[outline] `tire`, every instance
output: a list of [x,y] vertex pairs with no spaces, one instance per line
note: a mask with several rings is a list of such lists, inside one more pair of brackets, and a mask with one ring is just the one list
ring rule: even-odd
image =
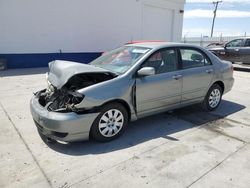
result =
[[101,112],[97,117],[93,123],[91,129],[90,133],[93,139],[97,141],[103,142],[107,142],[115,139],[121,135],[124,131],[128,123],[128,113],[124,106],[119,103],[111,103],[106,105],[101,108]]
[[203,109],[206,111],[213,111],[217,109],[220,104],[223,92],[221,87],[217,84],[213,84],[215,85],[212,85],[210,89],[209,89],[205,98],[203,102]]

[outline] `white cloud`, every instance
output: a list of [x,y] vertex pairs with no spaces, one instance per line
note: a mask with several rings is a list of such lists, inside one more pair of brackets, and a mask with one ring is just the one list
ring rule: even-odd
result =
[[[220,18],[237,18],[250,17],[250,12],[245,11],[229,10],[218,10],[217,13],[217,17]],[[193,10],[185,11],[184,16],[186,18],[212,18],[213,16],[213,10],[193,9],[195,10]]]
[[[216,0],[186,0],[187,3],[211,3]],[[223,3],[250,3],[250,0],[223,0]]]

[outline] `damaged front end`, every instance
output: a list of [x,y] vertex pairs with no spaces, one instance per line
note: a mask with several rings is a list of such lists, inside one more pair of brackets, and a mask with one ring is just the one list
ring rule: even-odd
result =
[[49,111],[56,112],[66,113],[67,112],[72,112],[81,113],[88,110],[89,109],[82,109],[76,108],[76,105],[81,103],[84,99],[84,95],[78,92],[78,90],[89,86],[109,80],[115,77],[114,76],[113,74],[105,73],[82,73],[84,74],[80,74],[72,76],[61,89],[59,89],[54,86],[47,79],[48,85],[47,89],[45,89],[36,93],[35,94],[38,99],[39,103]]
[[58,90],[59,89],[54,88],[53,90],[45,89],[41,91],[40,91],[35,94],[38,99],[39,103],[44,107],[46,107],[48,111],[59,112],[76,112],[77,110],[75,107],[75,105],[80,103],[84,98],[84,96],[83,95],[79,93],[74,91],[70,91],[63,88]]
[[61,61],[57,60],[49,63],[49,67],[50,71],[46,74],[46,78],[48,85],[47,89],[45,89],[36,93],[35,94],[41,106],[45,107],[48,111],[57,112],[63,112],[61,113],[72,112],[80,113],[87,109],[80,109],[76,108],[76,105],[80,104],[84,99],[85,96],[81,93],[78,92],[78,90],[100,83],[111,79],[115,78],[117,75],[104,69],[96,67],[89,65],[71,62],[65,61]]

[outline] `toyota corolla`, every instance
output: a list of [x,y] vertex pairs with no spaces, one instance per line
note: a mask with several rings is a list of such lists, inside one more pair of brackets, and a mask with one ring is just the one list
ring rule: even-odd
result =
[[36,92],[30,103],[31,112],[36,125],[40,134],[48,139],[69,142],[86,140],[90,137],[102,142],[113,140],[122,134],[126,129],[128,123],[143,117],[162,112],[198,103],[207,111],[215,110],[220,104],[222,95],[230,91],[234,83],[233,72],[233,68],[230,62],[223,61],[205,49],[193,45],[159,42],[148,42],[142,43],[129,44],[104,54],[89,64],[82,64],[73,62],[57,60],[49,63],[49,71],[46,76],[48,84],[46,89]]

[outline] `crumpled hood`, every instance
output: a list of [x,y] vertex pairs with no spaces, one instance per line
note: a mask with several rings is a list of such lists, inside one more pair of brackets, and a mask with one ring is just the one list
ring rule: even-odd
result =
[[73,62],[69,61],[56,60],[49,63],[49,68],[48,79],[50,83],[58,89],[59,89],[64,85],[66,84],[69,79],[73,76],[77,74],[86,73],[98,73],[102,72],[105,73],[109,72],[108,70],[97,67],[90,65]]

